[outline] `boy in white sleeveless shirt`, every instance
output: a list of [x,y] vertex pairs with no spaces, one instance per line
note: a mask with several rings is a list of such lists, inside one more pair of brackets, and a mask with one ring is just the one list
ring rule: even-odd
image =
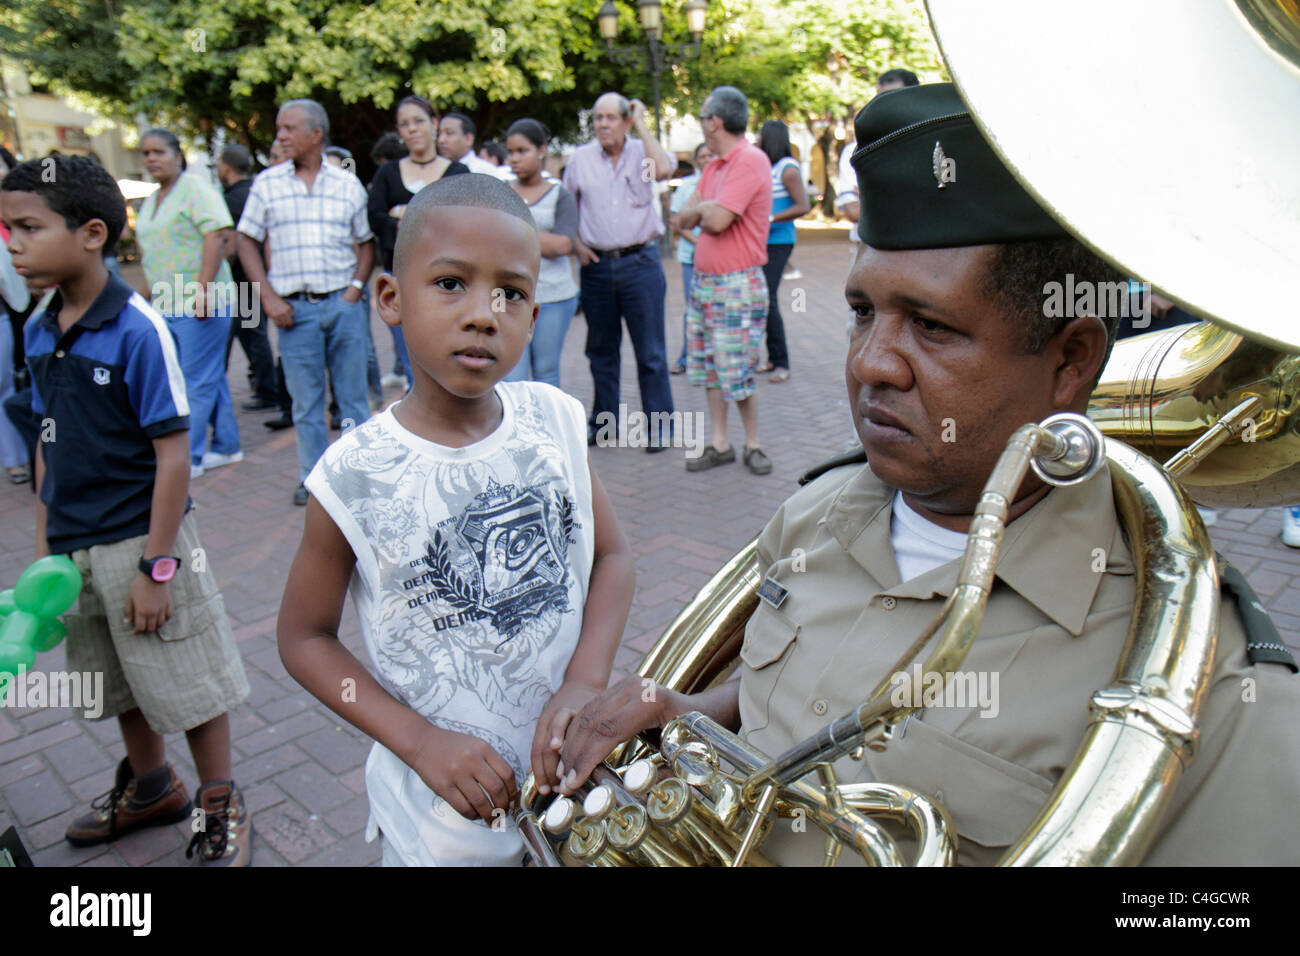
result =
[[[306,481],[312,499],[279,616],[279,646],[286,668],[308,691],[376,741],[365,768],[370,807],[367,840],[382,832],[384,865],[487,865],[520,863],[523,847],[508,810],[530,766],[543,793],[559,783],[558,748],[571,717],[605,688],[631,603],[634,564],[608,498],[586,460],[586,416],[579,402],[547,384],[503,381],[532,337],[540,247],[530,212],[513,190],[490,176],[448,177],[420,191],[407,208],[398,234],[393,273],[379,278],[376,303],[384,322],[403,326],[415,382],[404,400],[334,442]],[[352,593],[375,677],[336,638],[346,592]]]

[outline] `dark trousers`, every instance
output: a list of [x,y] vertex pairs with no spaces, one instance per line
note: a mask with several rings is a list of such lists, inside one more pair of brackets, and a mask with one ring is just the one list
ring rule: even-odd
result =
[[794,243],[788,244],[772,244],[767,246],[768,261],[763,267],[769,295],[766,336],[768,359],[774,368],[789,368],[788,350],[783,322],[779,307],[779,297],[778,293],[783,273],[794,248]]
[[28,386],[6,397],[3,402],[3,411],[21,438],[26,448],[32,476],[31,487],[35,491],[35,464],[36,448],[40,435],[42,419],[31,409],[32,389]]
[[620,392],[620,353],[624,320],[635,352],[642,408],[647,415],[657,412],[672,412],[673,406],[665,348],[664,308],[666,285],[657,245],[649,242],[641,251],[618,258],[606,257],[580,269],[582,311],[588,326],[586,350],[594,383],[594,396],[591,423],[598,426],[597,416],[606,411],[617,417]]
[[251,374],[251,382],[254,398],[267,402],[278,402],[278,394],[276,368],[272,356],[265,318],[259,314],[255,325],[251,325],[252,318],[247,319],[236,316],[232,323],[231,332],[226,345],[226,365],[228,369],[230,352],[234,341],[238,339],[249,363]]

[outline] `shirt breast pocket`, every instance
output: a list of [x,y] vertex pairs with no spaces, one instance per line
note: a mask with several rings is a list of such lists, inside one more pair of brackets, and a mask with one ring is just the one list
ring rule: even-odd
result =
[[750,617],[740,655],[742,661],[752,669],[759,670],[766,668],[780,659],[795,640],[801,628],[783,613],[760,600],[758,607]]
[[[650,205],[654,197],[654,189],[652,183],[644,181],[640,176],[640,168],[635,174],[629,174],[624,177],[630,205],[635,208],[642,208]],[[651,174],[653,177],[653,168],[651,167]]]
[[741,711],[742,725],[746,731],[761,731],[769,725],[773,698],[782,673],[794,652],[794,647],[801,628],[784,613],[762,601],[749,620],[740,654],[744,666],[741,687]]

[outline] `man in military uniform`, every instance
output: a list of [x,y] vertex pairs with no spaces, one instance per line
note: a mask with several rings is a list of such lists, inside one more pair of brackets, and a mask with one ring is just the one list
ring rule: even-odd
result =
[[[953,87],[942,83],[881,94],[857,116],[855,163],[864,205],[861,249],[845,290],[852,312],[846,373],[850,405],[868,463],[828,469],[784,503],[758,540],[764,596],[747,627],[738,680],[691,697],[660,688],[649,702],[638,677],[617,684],[573,719],[559,755],[558,789],[568,792],[623,738],[693,709],[705,712],[769,755],[780,754],[856,706],[883,679],[951,593],[970,521],[991,469],[1016,427],[1061,411],[1083,412],[1114,340],[1114,319],[1045,317],[1042,286],[1048,281],[1115,281],[1122,278],[1065,233],[1014,180],[981,136]],[[983,625],[961,669],[982,678],[976,700],[961,706],[927,706],[899,729],[883,751],[836,763],[839,780],[892,782],[932,796],[947,807],[959,836],[959,863],[993,864],[1035,818],[1084,737],[1091,694],[1111,683],[1135,601],[1132,558],[1117,522],[1109,473],[1105,469],[1082,485],[1052,489],[1030,476],[1016,494]],[[1217,653],[1201,718],[1198,756],[1182,776],[1145,862],[1152,864],[1275,864],[1300,862],[1293,814],[1300,803],[1300,743],[1288,724],[1300,710],[1300,677],[1270,623],[1225,587]],[[762,852],[777,863],[820,863],[825,834],[778,819]],[[1259,625],[1247,636],[1242,610]]]

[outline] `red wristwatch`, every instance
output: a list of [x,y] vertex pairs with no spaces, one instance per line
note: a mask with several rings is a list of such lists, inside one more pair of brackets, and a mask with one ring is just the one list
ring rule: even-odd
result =
[[179,559],[171,556],[160,556],[148,559],[142,557],[138,565],[140,572],[148,576],[157,583],[167,583],[175,576],[179,566]]

